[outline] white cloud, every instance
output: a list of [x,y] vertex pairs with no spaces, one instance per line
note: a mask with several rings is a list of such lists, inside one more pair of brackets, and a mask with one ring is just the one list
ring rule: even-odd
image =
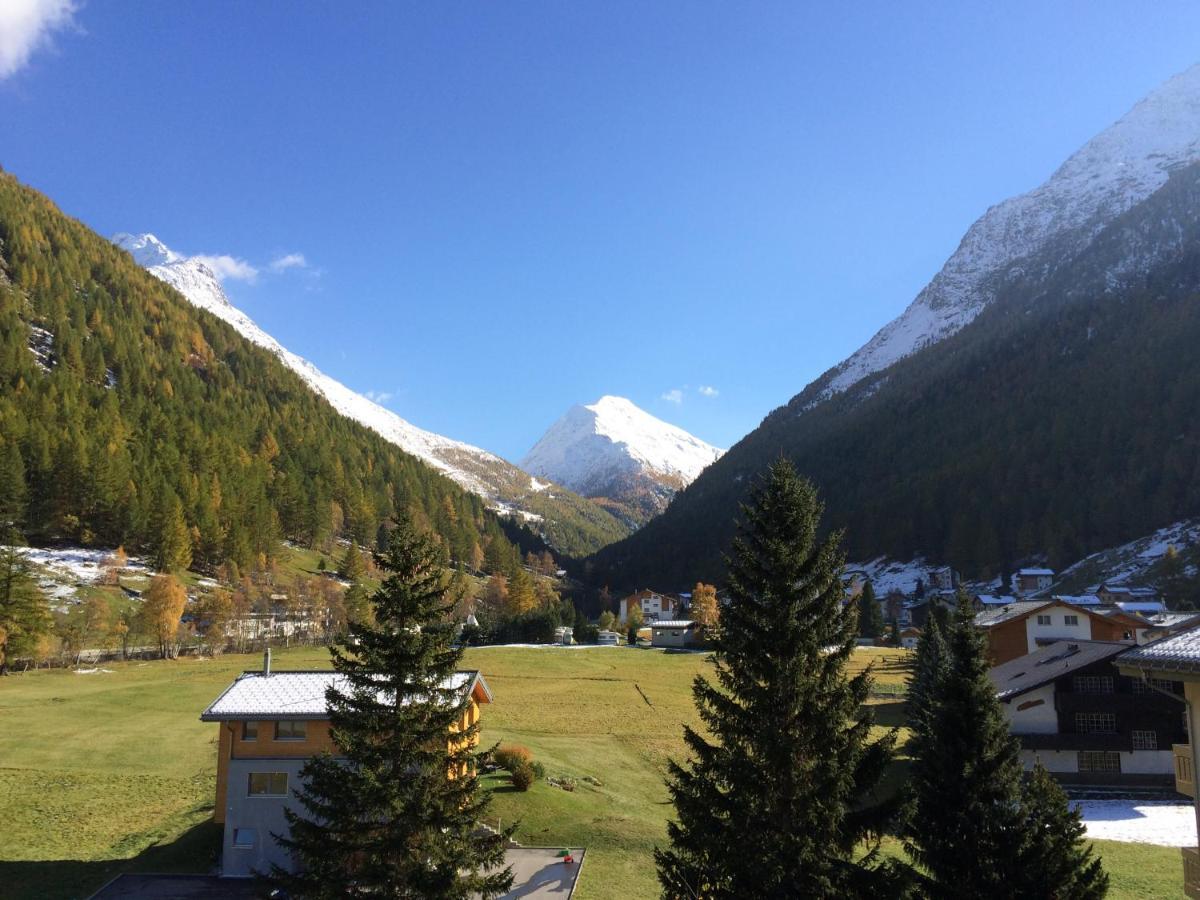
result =
[[683,402],[683,391],[677,388],[668,390],[661,395],[661,399],[674,404],[678,405]]
[[230,279],[252,283],[256,281],[258,276],[258,269],[246,261],[227,255],[201,255],[193,257],[210,268],[219,281]]
[[277,258],[270,262],[269,269],[275,273],[280,273],[292,268],[299,268],[303,269],[308,268],[308,262],[302,253],[290,253]]
[[394,395],[392,392],[368,390],[362,393],[368,399],[375,403],[382,405],[387,403]]
[[703,396],[709,398],[714,398],[719,395],[719,391],[714,387],[705,385],[698,388],[698,392]]
[[74,26],[74,15],[77,9],[75,0],[1,0],[0,5],[0,80],[11,76],[26,65],[34,52],[49,43],[54,32]]

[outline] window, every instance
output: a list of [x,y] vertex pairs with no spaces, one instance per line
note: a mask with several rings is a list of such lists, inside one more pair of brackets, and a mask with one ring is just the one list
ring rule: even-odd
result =
[[1116,727],[1115,714],[1102,712],[1081,712],[1075,714],[1075,729],[1077,733],[1116,733]]
[[252,849],[256,843],[257,837],[256,829],[246,828],[236,828],[233,834],[233,842],[232,846],[236,849]]
[[1086,675],[1078,675],[1073,677],[1072,689],[1074,693],[1104,694],[1113,693],[1114,689],[1112,676]]
[[258,733],[258,723],[255,721],[246,721],[242,723],[241,741],[256,741]]
[[250,773],[248,777],[248,796],[287,796],[287,773],[269,772],[271,773]]
[[1150,730],[1132,730],[1133,750],[1158,750],[1157,732]]
[[306,728],[307,722],[303,721],[287,720],[282,720],[275,723],[275,740],[280,741],[303,740],[306,738]]
[[1064,615],[1064,624],[1067,626],[1078,626],[1079,622],[1078,615]]
[[1153,693],[1153,687],[1171,693],[1175,693],[1175,682],[1157,678],[1153,678],[1149,679],[1149,685],[1140,678],[1132,678],[1132,692],[1135,694],[1144,694]]
[[1047,626],[1051,625],[1051,616],[1047,614],[1048,615],[1037,615],[1037,626]]
[[1120,753],[1113,751],[1078,751],[1078,772],[1083,773],[1120,773]]

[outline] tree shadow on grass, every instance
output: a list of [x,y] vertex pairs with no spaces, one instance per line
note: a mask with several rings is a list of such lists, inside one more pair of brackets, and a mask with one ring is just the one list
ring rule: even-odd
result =
[[101,860],[68,860],[22,861],[0,860],[0,894],[7,900],[81,900],[88,897],[113,878],[124,872],[205,873],[212,871],[218,863],[222,838],[222,826],[207,820],[190,828],[170,843],[151,845],[132,858]]
[[902,727],[908,724],[907,718],[906,703],[903,699],[895,701],[879,702],[870,704],[868,708],[874,716],[874,723],[878,726],[890,728],[897,727]]

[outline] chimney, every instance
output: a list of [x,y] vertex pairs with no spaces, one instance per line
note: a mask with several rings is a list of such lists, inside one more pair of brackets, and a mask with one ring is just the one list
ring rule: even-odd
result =
[[266,677],[270,675],[271,671],[271,651],[270,647],[266,647],[263,656],[263,676]]

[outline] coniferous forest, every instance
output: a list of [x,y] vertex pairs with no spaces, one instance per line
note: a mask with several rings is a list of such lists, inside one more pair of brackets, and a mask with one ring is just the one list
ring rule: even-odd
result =
[[438,535],[446,558],[477,565],[490,544],[504,547],[507,554],[544,548],[534,534],[497,518],[474,496],[365,428],[340,416],[274,357],[140,268],[128,255],[59,210],[48,199],[0,171],[0,520],[14,522],[30,541],[124,547],[145,552],[164,568],[211,568],[229,560],[243,567],[272,554],[282,539],[313,547],[340,536],[373,547],[380,532],[401,516]]

